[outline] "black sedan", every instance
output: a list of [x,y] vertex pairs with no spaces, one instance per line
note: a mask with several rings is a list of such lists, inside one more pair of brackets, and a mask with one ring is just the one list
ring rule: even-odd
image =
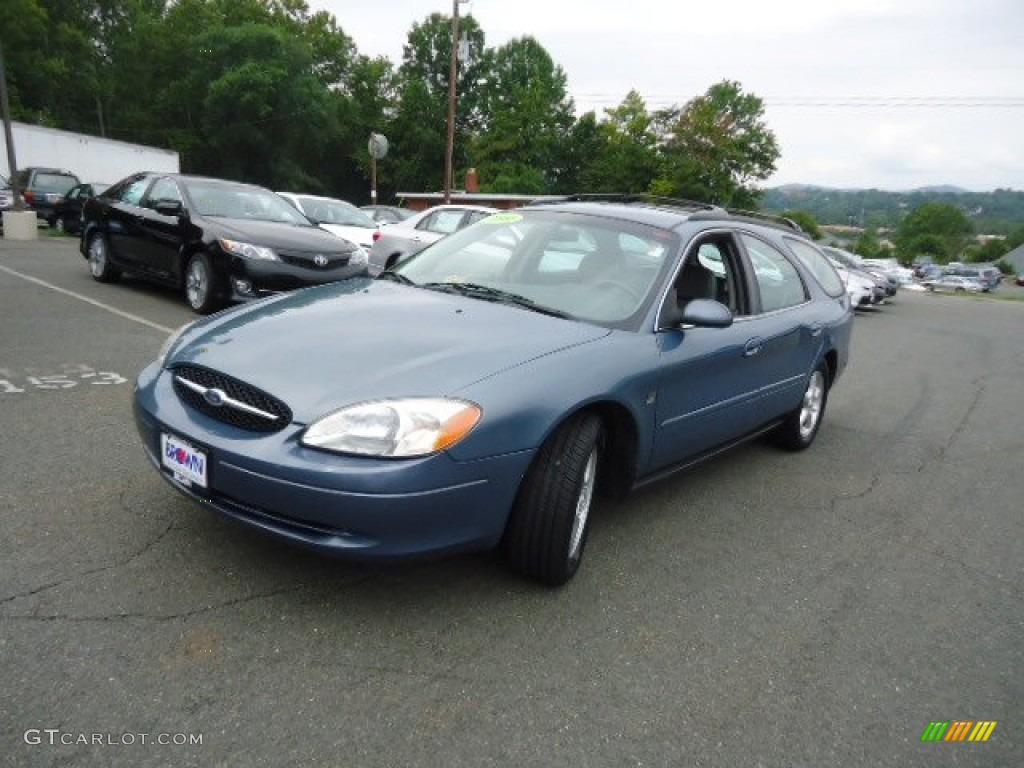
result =
[[55,202],[52,218],[52,225],[60,232],[76,232],[80,230],[83,205],[90,198],[100,194],[108,188],[108,184],[92,182],[94,183],[81,183],[71,188],[61,201]]
[[367,251],[319,228],[281,197],[262,187],[209,178],[174,174],[140,173],[123,179],[84,204],[80,248],[94,279],[110,283],[126,273],[181,288],[192,310],[205,315],[232,301],[245,301],[276,293],[367,274]]

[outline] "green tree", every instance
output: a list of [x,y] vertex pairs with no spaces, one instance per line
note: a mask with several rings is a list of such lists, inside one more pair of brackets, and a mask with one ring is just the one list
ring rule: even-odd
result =
[[559,167],[558,161],[566,156],[564,142],[574,123],[573,104],[566,91],[567,79],[563,70],[555,64],[545,49],[532,36],[512,40],[492,52],[489,57],[486,87],[482,90],[481,105],[487,116],[480,134],[472,145],[472,160],[480,175],[482,189],[495,190],[522,183],[521,192],[544,193],[558,186],[565,169]]
[[72,130],[99,131],[96,101],[100,58],[93,44],[95,24],[92,14],[92,3],[81,0],[3,0],[0,4],[0,34],[4,47],[8,92],[12,116],[16,120]]
[[649,191],[660,167],[660,157],[658,153],[659,138],[653,127],[653,121],[640,94],[631,90],[619,106],[605,110],[605,118],[598,127],[601,144],[591,153],[585,167],[585,172],[589,185],[586,191],[635,193]]
[[780,153],[776,138],[763,121],[764,105],[759,97],[744,92],[738,82],[722,81],[710,87],[705,94],[692,100],[667,121],[671,127],[663,146],[664,159],[662,175],[658,187],[659,191],[739,208],[755,208],[760,194],[754,183],[770,177]]
[[919,206],[909,213],[901,223],[895,237],[895,242],[899,253],[904,260],[911,260],[920,255],[931,255],[944,262],[958,258],[965,246],[969,235],[973,233],[973,225],[960,208],[950,203],[928,202]]
[[559,171],[551,192],[555,194],[568,194],[587,191],[601,191],[598,181],[593,174],[593,159],[599,156],[605,147],[605,140],[594,112],[590,111],[577,118],[564,141],[559,144],[555,163]]
[[855,244],[853,249],[855,253],[868,258],[874,258],[880,256],[881,245],[876,230],[869,228],[862,231]]
[[313,148],[323,148],[328,130],[329,108],[324,87],[311,72],[312,55],[309,46],[277,27],[252,23],[214,29],[195,40],[203,56],[182,83],[187,92],[199,94],[200,114],[190,116],[198,139],[186,161],[192,169],[228,178],[276,187],[299,188],[309,185],[310,170],[295,161]]
[[[436,13],[412,27],[403,50],[403,62],[398,71],[398,109],[391,130],[393,160],[389,165],[399,190],[441,189],[444,180],[449,100],[449,85],[452,43],[452,17]],[[475,19],[466,16],[460,20],[460,37],[465,33],[468,49],[466,58],[459,62],[456,84],[457,95],[453,167],[458,180],[467,166],[467,153],[473,129],[479,119],[477,81],[485,78],[487,64],[483,55],[484,37]]]
[[781,216],[789,219],[797,223],[804,232],[814,240],[821,240],[824,236],[816,220],[813,215],[806,211],[800,210],[788,210],[781,213]]

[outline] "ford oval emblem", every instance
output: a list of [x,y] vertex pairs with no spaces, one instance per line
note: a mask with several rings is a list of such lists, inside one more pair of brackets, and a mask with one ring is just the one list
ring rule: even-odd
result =
[[327,266],[328,262],[328,258],[322,254],[316,254],[313,259],[313,263],[318,267],[322,268]]
[[224,406],[226,394],[221,390],[216,388],[208,388],[203,394],[204,400],[210,405],[216,407]]

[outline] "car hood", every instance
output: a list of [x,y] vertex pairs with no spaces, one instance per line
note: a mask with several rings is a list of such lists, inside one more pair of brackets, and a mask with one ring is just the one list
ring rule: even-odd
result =
[[455,395],[471,384],[557,350],[593,341],[611,333],[605,328],[545,315],[521,308],[380,281],[358,278],[300,291],[228,311],[192,326],[175,348],[166,365],[192,363],[214,369],[255,386],[287,402],[298,423],[306,423],[347,404],[390,397]]
[[305,226],[272,221],[207,217],[205,220],[214,224],[210,229],[210,234],[239,240],[284,251],[305,251],[348,252],[353,250],[355,245],[315,226]]
[[325,223],[321,222],[319,226],[323,229],[332,234],[356,244],[368,250],[373,246],[373,236],[377,228],[362,227],[351,225],[346,225]]

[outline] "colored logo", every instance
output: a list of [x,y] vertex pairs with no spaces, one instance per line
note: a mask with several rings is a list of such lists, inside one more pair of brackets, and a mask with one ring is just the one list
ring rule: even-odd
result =
[[982,742],[987,741],[997,725],[997,721],[931,721],[923,732],[920,740],[924,742],[950,741],[963,742],[961,741]]

